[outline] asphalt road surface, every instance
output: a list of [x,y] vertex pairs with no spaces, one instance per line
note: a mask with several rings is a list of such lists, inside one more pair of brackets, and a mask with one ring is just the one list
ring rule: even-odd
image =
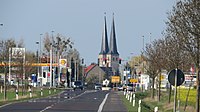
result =
[[0,112],[99,112],[103,109],[102,107],[103,101],[105,104],[105,97],[109,95],[107,94],[111,91],[105,91],[87,90],[82,90],[84,91],[78,90],[75,91],[71,90],[67,90],[57,95],[45,98],[29,100],[24,102],[14,103],[4,106],[0,108]]

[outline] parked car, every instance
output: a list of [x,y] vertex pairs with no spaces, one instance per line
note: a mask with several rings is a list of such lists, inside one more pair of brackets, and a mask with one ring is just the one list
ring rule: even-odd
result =
[[74,90],[78,89],[83,90],[83,85],[82,81],[75,81],[73,87]]
[[101,90],[102,88],[102,84],[96,83],[95,86],[95,90]]

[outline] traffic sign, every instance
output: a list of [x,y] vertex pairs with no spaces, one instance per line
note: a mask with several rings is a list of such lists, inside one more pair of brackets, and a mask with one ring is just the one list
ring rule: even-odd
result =
[[111,78],[111,82],[114,83],[119,83],[120,81],[120,76],[112,76]]
[[136,79],[130,79],[130,82],[133,83],[137,83],[139,81]]
[[185,81],[185,77],[183,72],[179,69],[174,69],[172,70],[171,70],[168,76],[168,81],[169,81],[171,85],[175,86],[175,75],[177,75],[177,86],[179,86]]

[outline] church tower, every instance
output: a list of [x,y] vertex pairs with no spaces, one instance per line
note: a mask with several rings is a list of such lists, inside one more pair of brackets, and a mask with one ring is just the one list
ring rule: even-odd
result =
[[106,56],[108,67],[112,67],[113,75],[118,75],[119,71],[119,54],[117,50],[116,35],[115,30],[114,15],[113,13],[113,18],[111,27],[110,42],[109,51]]
[[102,39],[101,50],[98,57],[98,65],[101,67],[106,67],[107,65],[107,58],[106,60],[107,57],[106,56],[109,51],[108,43],[107,32],[106,17],[105,15],[104,18],[104,27],[102,35]]

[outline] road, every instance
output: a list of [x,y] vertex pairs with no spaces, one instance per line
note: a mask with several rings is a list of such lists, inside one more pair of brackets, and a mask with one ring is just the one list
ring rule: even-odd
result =
[[28,100],[28,101],[10,104],[2,107],[0,108],[0,112],[97,112],[102,110],[100,109],[103,109],[103,101],[105,104],[105,97],[108,96],[108,95],[110,91],[105,91],[87,90],[82,90],[84,91],[78,90],[75,91],[71,90],[65,90],[65,91],[57,95],[45,98]]

